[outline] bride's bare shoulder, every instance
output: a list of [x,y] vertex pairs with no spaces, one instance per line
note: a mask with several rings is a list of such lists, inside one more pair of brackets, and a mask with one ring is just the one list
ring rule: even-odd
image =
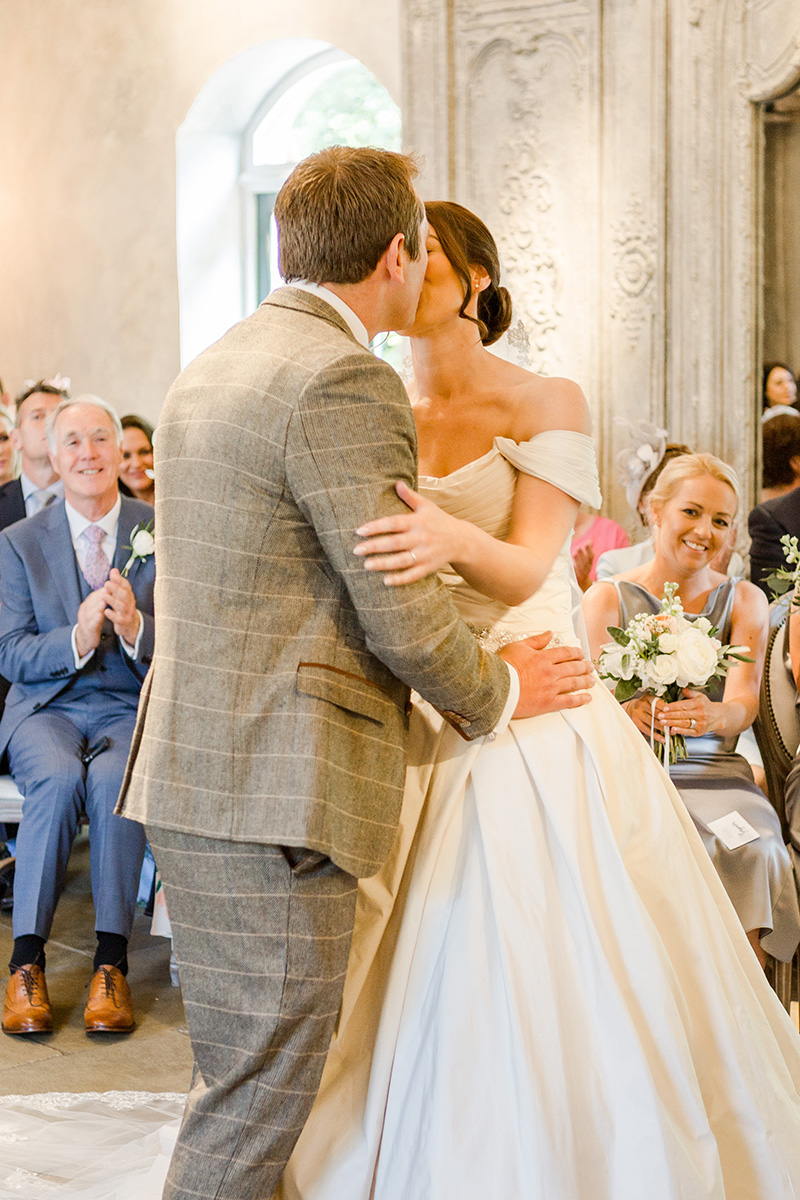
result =
[[540,376],[524,371],[525,379],[520,381],[519,389],[518,420],[521,434],[527,428],[526,438],[530,438],[546,430],[563,429],[590,435],[592,431],[591,415],[585,395],[578,384],[568,378]]

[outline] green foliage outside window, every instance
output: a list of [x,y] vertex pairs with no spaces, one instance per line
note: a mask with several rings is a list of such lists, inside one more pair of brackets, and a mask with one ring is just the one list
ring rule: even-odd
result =
[[293,122],[290,136],[298,160],[311,153],[333,145],[378,146],[392,150],[401,150],[401,129],[400,112],[384,88],[363,65],[355,63],[331,73],[311,94]]

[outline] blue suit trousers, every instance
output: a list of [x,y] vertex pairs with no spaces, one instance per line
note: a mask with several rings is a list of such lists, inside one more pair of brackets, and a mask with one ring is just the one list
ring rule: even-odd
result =
[[[8,749],[11,773],[25,801],[17,841],[13,928],[15,937],[31,933],[48,939],[55,909],[62,889],[71,848],[80,815],[84,807],[89,819],[91,884],[95,913],[95,929],[130,937],[145,843],[143,826],[114,814],[134,728],[136,709],[130,700],[94,692],[81,695],[66,693],[24,719],[11,736]],[[111,743],[86,767],[79,756],[105,736]]]

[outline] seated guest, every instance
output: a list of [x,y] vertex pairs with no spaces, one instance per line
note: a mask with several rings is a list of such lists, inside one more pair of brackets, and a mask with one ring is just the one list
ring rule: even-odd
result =
[[124,493],[149,504],[154,504],[153,464],[153,426],[143,418],[135,415],[125,415],[121,420],[123,432],[122,459],[120,470],[120,490]]
[[113,814],[132,736],[141,685],[153,653],[153,556],[134,558],[127,578],[121,574],[131,558],[132,530],[153,518],[153,508],[117,493],[122,436],[118,415],[98,397],[86,396],[61,402],[48,418],[47,431],[54,469],[63,479],[65,499],[0,534],[0,672],[12,682],[0,728],[0,750],[7,747],[11,772],[25,800],[17,843],[13,950],[2,1027],[7,1034],[46,1033],[53,1025],[45,980],[45,949],[80,813],[85,808],[89,818],[91,877],[97,945],[85,1021],[87,1032],[129,1032],[134,1026],[126,958],[144,849],[142,825]]
[[15,416],[5,404],[0,404],[0,487],[16,477],[17,457],[12,439],[12,435],[15,423]]
[[799,415],[796,406],[797,394],[797,387],[794,374],[787,364],[774,361],[765,364],[763,370],[762,421],[766,423],[782,414]]
[[764,424],[762,432],[762,460],[763,464],[761,502],[777,498],[790,492],[800,484],[800,422],[796,416],[780,415]]
[[[785,563],[781,537],[787,534],[800,537],[800,488],[794,487],[785,494],[756,505],[749,514],[748,525],[751,542],[750,549],[750,579],[763,590],[769,598],[770,592],[767,580],[770,574]],[[789,416],[788,420],[797,420]]]
[[[735,752],[738,735],[751,724],[757,712],[768,625],[767,604],[762,594],[750,582],[725,576],[711,565],[728,538],[738,504],[738,482],[732,468],[709,454],[681,455],[666,466],[650,496],[651,520],[658,532],[653,560],[611,581],[598,582],[583,599],[593,658],[609,640],[608,626],[625,627],[637,613],[658,613],[666,582],[675,581],[688,619],[707,618],[723,642],[749,646],[753,661],[735,664],[724,681],[715,681],[703,690],[684,689],[682,700],[667,704],[655,701],[655,735],[662,741],[665,727],[686,737],[688,758],[669,767],[671,774],[762,965],[767,953],[789,963],[800,941],[800,911],[790,858],[784,845],[778,814],[754,782],[747,761]],[[758,839],[729,850],[722,837],[711,830],[710,823],[737,812],[757,831]],[[641,694],[623,704],[637,728],[649,739],[652,719],[651,695]]]
[[15,426],[12,436],[13,447],[19,452],[21,472],[19,478],[6,483],[0,489],[0,530],[25,517],[33,515],[42,508],[63,497],[63,486],[52,464],[47,446],[46,423],[48,416],[65,397],[64,389],[54,383],[39,381],[28,386],[17,396]]
[[586,591],[596,579],[596,561],[602,554],[620,548],[629,546],[629,538],[620,525],[609,518],[581,511],[577,514],[571,546],[571,551],[576,578],[582,591]]

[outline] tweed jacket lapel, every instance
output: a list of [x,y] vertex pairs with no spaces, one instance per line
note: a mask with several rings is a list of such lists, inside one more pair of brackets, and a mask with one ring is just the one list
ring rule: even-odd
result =
[[80,570],[73,546],[64,501],[51,504],[45,511],[41,522],[44,527],[40,532],[39,547],[47,570],[52,580],[52,592],[59,597],[64,608],[66,623],[72,624],[82,599],[79,578]]

